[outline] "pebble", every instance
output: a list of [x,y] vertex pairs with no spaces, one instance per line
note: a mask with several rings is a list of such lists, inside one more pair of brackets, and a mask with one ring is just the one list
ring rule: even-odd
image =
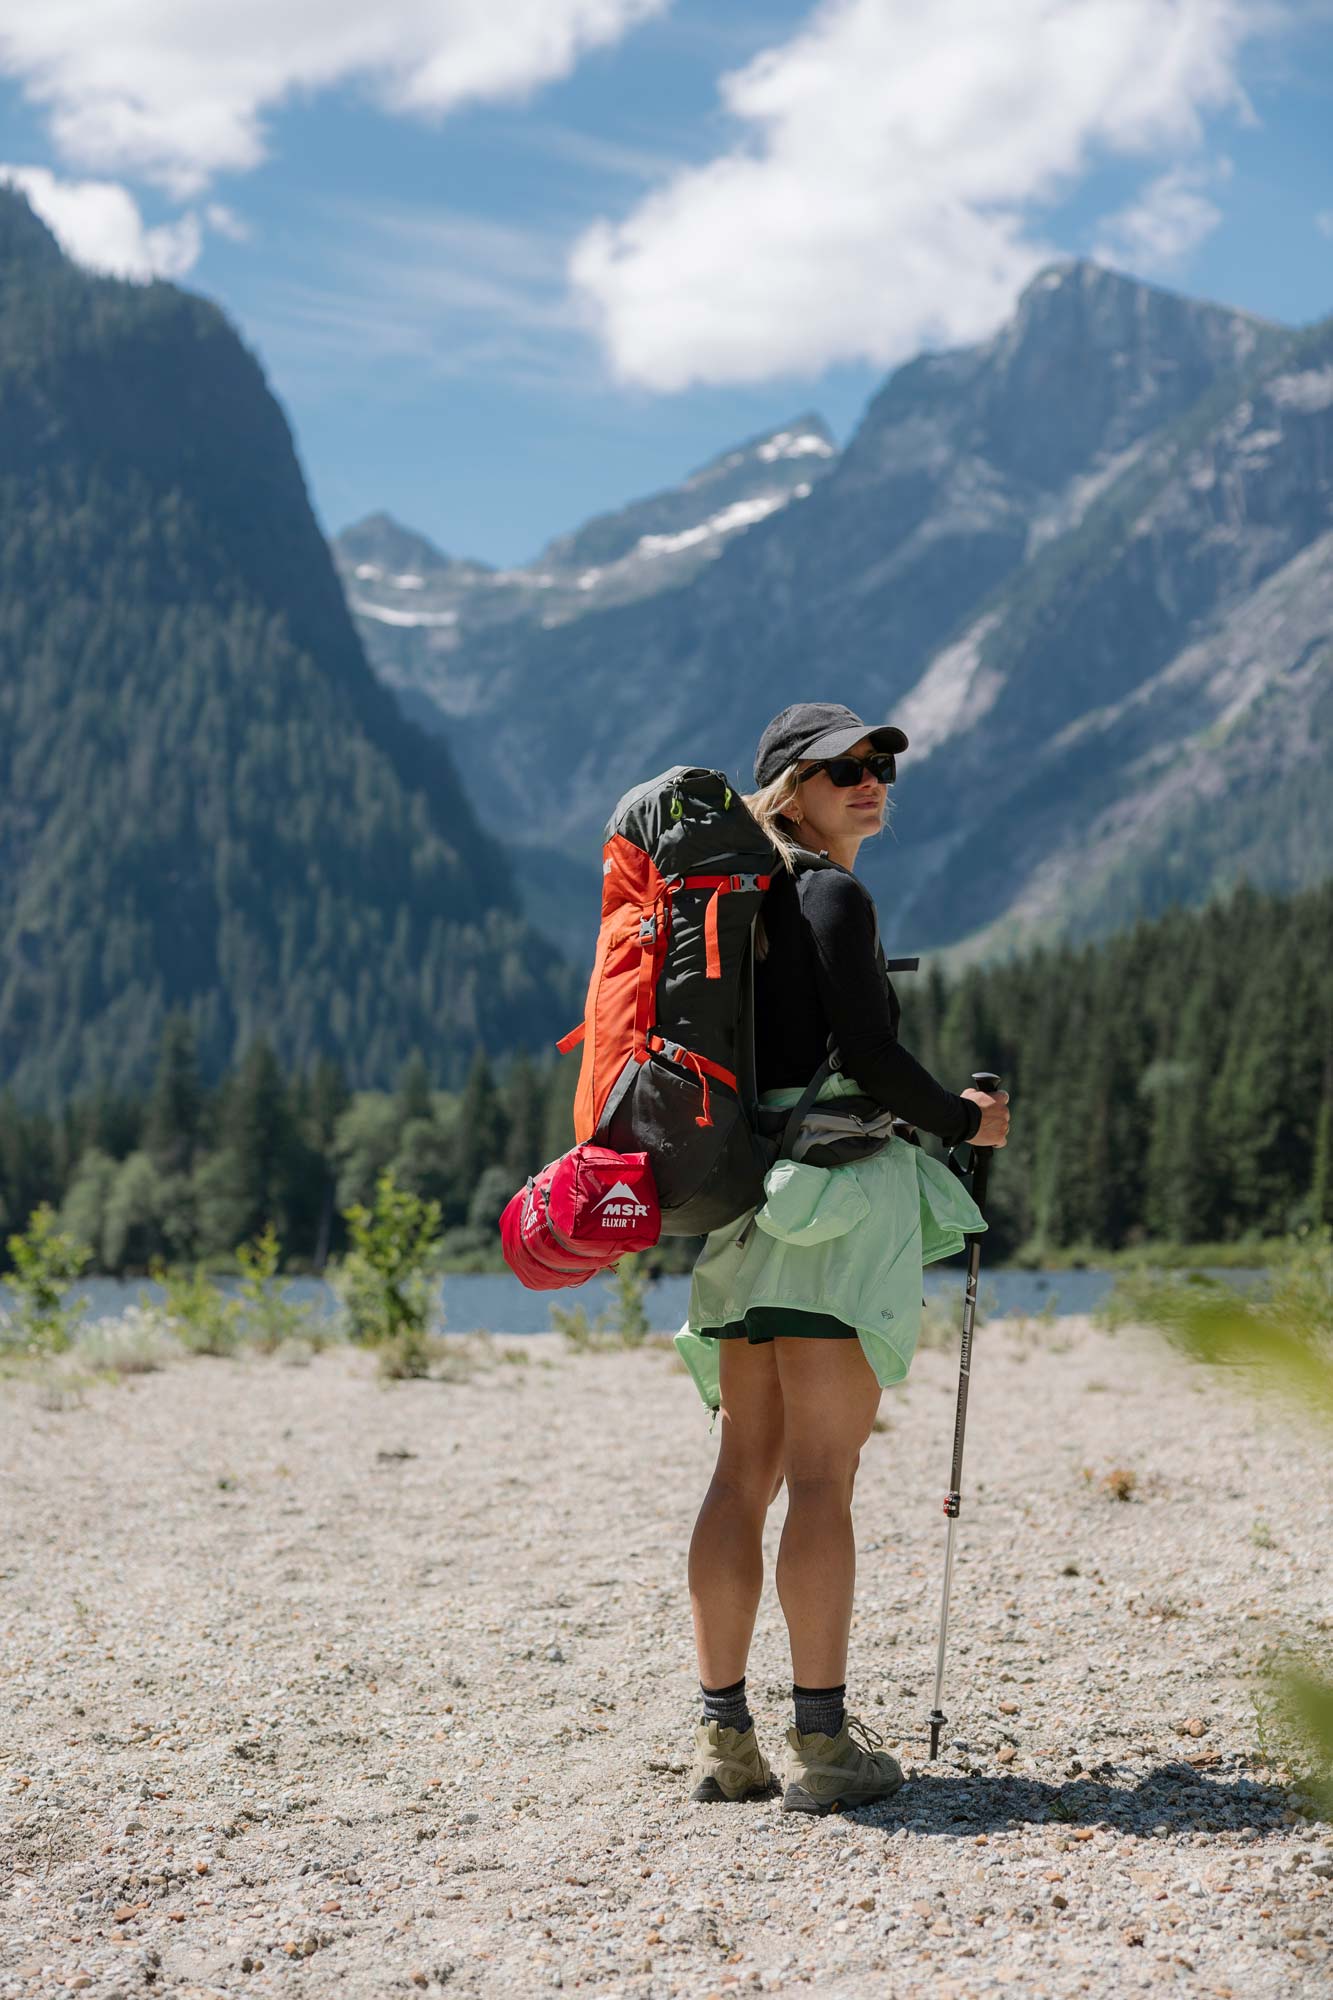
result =
[[[944,1703],[955,1732],[935,1766],[925,1754],[943,1543],[936,1493],[957,1368],[933,1350],[919,1356],[889,1436],[870,1439],[859,1472],[860,1584],[848,1681],[853,1711],[872,1716],[910,1774],[901,1797],[825,1821],[764,1809],[692,1807],[686,1781],[696,1693],[683,1556],[716,1451],[691,1386],[664,1352],[568,1356],[558,1341],[526,1343],[542,1369],[521,1397],[499,1392],[517,1371],[484,1364],[463,1381],[378,1385],[366,1357],[331,1349],[296,1374],[268,1361],[179,1363],[123,1392],[99,1384],[76,1412],[35,1411],[22,1385],[0,1384],[0,1452],[13,1477],[0,1674],[28,1697],[10,1909],[21,1915],[30,1983],[154,2000],[237,1966],[260,1992],[306,1972],[308,1993],[377,2000],[392,1986],[503,2000],[574,1986],[638,2000],[695,2000],[752,1991],[847,2000],[893,1987],[950,2000],[997,1994],[1083,2000],[1179,1989],[1221,2000],[1300,2000],[1333,1987],[1328,1926],[1333,1833],[1292,1815],[1292,1795],[1259,1761],[1249,1689],[1262,1631],[1246,1614],[1280,1598],[1285,1626],[1317,1634],[1333,1511],[1322,1455],[1149,1343],[1060,1320],[1050,1368],[979,1341],[969,1422],[970,1505],[959,1528]],[[780,1760],[790,1669],[771,1577],[783,1499],[766,1529],[768,1572],[748,1681],[763,1744]],[[413,1511],[366,1446],[391,1406],[395,1448],[412,1455]],[[1141,1469],[1134,1507],[1114,1506],[1097,1479],[1118,1464]],[[1260,1488],[1275,1544],[1257,1577],[1249,1535]],[[1144,1608],[1207,1591],[1208,1614],[1148,1622]],[[1087,1379],[1135,1383],[1134,1394],[1085,1397]],[[222,1478],[246,1504],[216,1507]]]

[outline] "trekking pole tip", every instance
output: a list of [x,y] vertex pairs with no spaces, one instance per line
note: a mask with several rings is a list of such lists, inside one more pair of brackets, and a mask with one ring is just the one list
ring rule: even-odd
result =
[[930,1739],[930,1750],[929,1754],[931,1762],[937,1760],[938,1754],[940,1734],[947,1718],[940,1709],[933,1709],[929,1717]]

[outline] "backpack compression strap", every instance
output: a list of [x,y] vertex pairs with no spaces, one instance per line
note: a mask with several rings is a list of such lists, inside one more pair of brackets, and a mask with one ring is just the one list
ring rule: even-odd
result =
[[713,979],[722,977],[719,937],[719,897],[733,891],[749,890],[766,892],[772,879],[769,875],[738,874],[729,876],[698,875],[685,877],[674,885],[688,890],[711,889],[713,893],[707,906],[704,927],[706,958],[706,977]]

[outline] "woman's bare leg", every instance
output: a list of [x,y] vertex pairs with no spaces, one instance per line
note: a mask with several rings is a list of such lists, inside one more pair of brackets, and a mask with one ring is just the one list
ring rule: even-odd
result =
[[721,1434],[717,1466],[696,1522],[690,1547],[688,1572],[701,1683],[708,1688],[728,1687],[744,1675],[763,1582],[762,1535],[767,1509],[781,1488],[783,1460],[783,1404],[773,1343],[756,1344],[730,1339],[720,1342]]
[[777,1590],[789,1632],[794,1681],[808,1687],[832,1687],[844,1682],[855,1580],[855,1546],[851,1512],[852,1492],[861,1449],[870,1434],[882,1391],[857,1339],[832,1341],[815,1338],[782,1338],[774,1342],[784,1411],[784,1470],[788,1493],[788,1509],[777,1560]]

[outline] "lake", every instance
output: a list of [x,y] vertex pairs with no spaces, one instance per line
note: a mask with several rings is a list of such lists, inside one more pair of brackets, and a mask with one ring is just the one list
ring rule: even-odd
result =
[[[591,1317],[610,1305],[611,1286],[601,1279],[564,1293],[531,1293],[507,1273],[448,1276],[442,1281],[441,1292],[445,1329],[459,1334],[484,1329],[494,1333],[533,1334],[551,1332],[550,1306],[585,1304]],[[1048,1272],[1001,1269],[988,1273],[982,1263],[980,1301],[983,1312],[1005,1316],[1036,1315],[1048,1309],[1058,1316],[1089,1313],[1104,1302],[1115,1284],[1116,1272],[1093,1268]],[[73,1286],[72,1291],[87,1301],[90,1318],[116,1316],[140,1297],[160,1298],[162,1288],[149,1281],[97,1278]],[[662,1278],[646,1287],[646,1306],[653,1329],[674,1332],[685,1320],[689,1289],[688,1276]],[[923,1294],[928,1301],[956,1302],[961,1322],[964,1265],[962,1257],[926,1269]],[[293,1299],[313,1304],[321,1316],[333,1317],[338,1307],[330,1286],[322,1279],[296,1278],[291,1281]],[[1208,1274],[1245,1288],[1266,1274],[1259,1271],[1217,1270]],[[222,1280],[223,1290],[235,1290],[235,1281]]]

